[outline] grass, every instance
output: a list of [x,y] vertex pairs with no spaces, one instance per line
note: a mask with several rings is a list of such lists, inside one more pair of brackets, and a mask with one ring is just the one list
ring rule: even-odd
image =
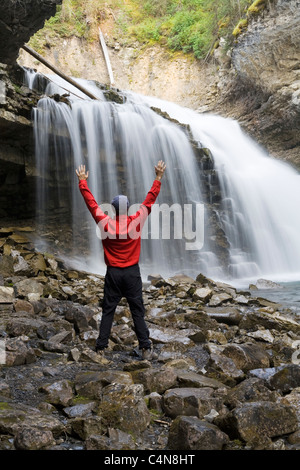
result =
[[172,51],[192,52],[197,59],[207,58],[222,37],[226,40],[229,47],[242,30],[241,26],[246,24],[247,10],[249,14],[264,4],[266,0],[211,0],[70,0],[64,0],[62,5],[57,7],[57,14],[45,22],[45,27],[31,38],[29,45],[40,53],[47,47],[51,47],[58,38],[79,37],[91,42],[98,40],[98,26],[112,16],[114,20],[114,34],[120,44],[132,44],[136,41],[142,45],[150,45],[156,42]]

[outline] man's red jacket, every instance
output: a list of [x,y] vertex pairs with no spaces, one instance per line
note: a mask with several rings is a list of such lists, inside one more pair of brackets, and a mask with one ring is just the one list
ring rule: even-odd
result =
[[97,203],[88,187],[86,180],[79,180],[79,188],[87,206],[100,230],[104,252],[104,259],[107,266],[126,267],[137,264],[139,261],[141,245],[141,235],[143,226],[160,191],[161,185],[161,181],[154,180],[153,184],[144,201],[141,205],[139,210],[133,215],[129,216],[127,214],[118,216],[114,219],[105,214]]

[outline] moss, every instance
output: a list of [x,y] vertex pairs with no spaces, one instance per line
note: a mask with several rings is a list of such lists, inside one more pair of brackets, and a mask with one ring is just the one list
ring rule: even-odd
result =
[[6,410],[13,409],[13,408],[9,403],[5,402],[0,402],[0,411],[2,410]]
[[237,37],[240,33],[241,34],[244,29],[247,28],[248,24],[248,20],[246,19],[241,19],[232,32],[233,36]]
[[248,14],[253,14],[258,13],[263,9],[265,8],[267,2],[265,1],[267,0],[255,0],[250,6],[247,11]]
[[82,404],[86,404],[91,402],[91,398],[83,396],[78,395],[72,399],[72,406]]

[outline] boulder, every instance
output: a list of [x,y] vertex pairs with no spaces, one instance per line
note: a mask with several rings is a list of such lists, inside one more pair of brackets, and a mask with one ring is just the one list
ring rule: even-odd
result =
[[77,417],[71,420],[71,424],[72,432],[76,435],[81,439],[84,440],[88,439],[91,435],[100,435],[104,433],[106,429],[101,416],[89,416],[87,417]]
[[109,428],[108,432],[108,436],[104,435],[91,435],[86,439],[85,446],[86,450],[135,450],[136,446],[133,436],[118,429]]
[[44,292],[44,288],[43,284],[32,278],[27,278],[29,279],[24,279],[15,283],[14,287],[16,296],[21,298],[25,298],[29,296],[28,295],[32,293],[37,294],[41,297],[42,296]]
[[239,327],[248,331],[257,331],[257,324],[266,329],[280,331],[291,331],[297,334],[300,334],[300,326],[299,322],[278,313],[270,313],[266,311],[254,311],[245,314],[241,320]]
[[279,395],[279,394],[275,392],[270,390],[266,385],[265,381],[258,378],[253,377],[244,380],[240,383],[234,387],[228,390],[226,397],[225,404],[232,409],[241,405],[246,402],[261,401],[270,401],[275,402]]
[[198,388],[205,387],[209,387],[215,389],[221,389],[226,390],[228,387],[219,381],[201,374],[191,371],[180,370],[177,374],[177,380],[179,387],[187,388],[190,387]]
[[59,419],[47,413],[45,413],[34,407],[24,404],[6,401],[2,401],[0,404],[0,434],[8,434],[14,436],[17,434],[18,430],[24,428],[24,427],[50,431],[55,438],[65,432],[65,426]]
[[258,368],[269,367],[270,363],[269,355],[263,347],[256,343],[252,343],[236,344],[232,343],[224,347],[223,354],[232,359],[237,367],[238,368],[245,372],[252,369]]
[[0,304],[13,303],[13,302],[15,298],[14,294],[14,290],[12,287],[8,287],[0,286]]
[[205,303],[212,297],[213,293],[213,291],[208,287],[198,287],[200,288],[196,288],[193,294],[193,301],[199,301],[203,303]]
[[68,406],[72,402],[73,396],[73,388],[68,380],[60,380],[51,384],[47,384],[40,387],[40,391],[45,392],[47,401],[52,404],[60,407],[64,407]]
[[229,441],[229,437],[216,426],[193,416],[179,416],[171,423],[168,441],[168,448],[172,450],[222,450]]
[[294,432],[298,429],[297,415],[293,407],[268,401],[257,401],[246,403],[241,406],[234,409],[226,417],[221,427],[222,430],[229,435],[231,439],[238,438],[255,448],[261,448],[268,447],[271,438],[277,437]]
[[13,366],[25,364],[30,364],[36,362],[36,356],[34,351],[27,343],[29,337],[23,336],[19,336],[15,338],[8,338],[5,342],[6,351],[5,358],[5,366]]
[[177,383],[177,374],[175,369],[168,367],[163,368],[165,369],[157,370],[150,368],[135,371],[131,373],[135,383],[141,383],[144,387],[145,393],[150,393],[154,391],[158,393],[164,393],[168,389],[176,385]]
[[222,398],[215,393],[214,389],[207,387],[198,388],[190,387],[185,388],[174,388],[166,391],[163,396],[163,402],[162,404],[164,412],[173,419],[180,415],[191,416],[195,416],[202,418],[209,413],[214,408],[217,412],[222,411],[223,405]]
[[52,433],[50,430],[35,428],[37,427],[21,427],[17,432],[14,441],[15,448],[18,450],[36,450],[48,448],[54,445],[55,441]]
[[114,383],[103,388],[102,399],[98,413],[102,418],[104,422],[109,427],[117,428],[125,432],[131,432],[135,434],[138,434],[144,431],[150,423],[150,414],[144,399],[144,389],[141,384],[127,385]]
[[270,378],[268,382],[270,387],[274,390],[278,390],[283,393],[287,393],[291,392],[295,388],[300,387],[300,365],[296,364],[288,364],[279,368]]
[[207,366],[207,375],[220,381],[225,384],[229,386],[233,386],[244,378],[245,374],[242,370],[237,367],[235,363],[231,358],[227,357],[220,352],[211,352]]

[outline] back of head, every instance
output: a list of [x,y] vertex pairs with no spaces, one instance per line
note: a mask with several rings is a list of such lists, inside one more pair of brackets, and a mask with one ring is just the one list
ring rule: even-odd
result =
[[116,214],[117,215],[127,215],[128,210],[129,206],[129,202],[127,196],[123,195],[117,195],[119,196],[115,196],[111,202],[112,206],[115,208]]

